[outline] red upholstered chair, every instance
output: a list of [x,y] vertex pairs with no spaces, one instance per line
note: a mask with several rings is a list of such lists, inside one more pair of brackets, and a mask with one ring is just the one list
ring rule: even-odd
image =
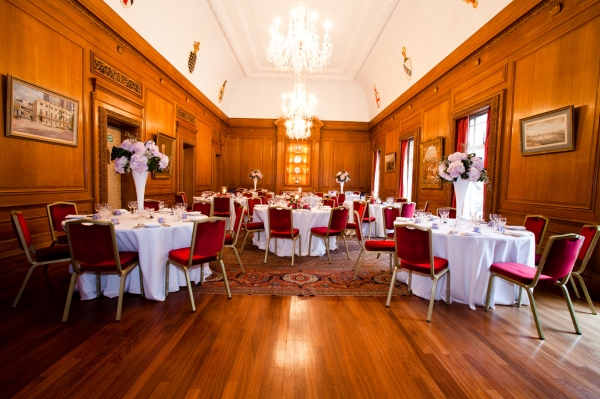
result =
[[309,239],[309,257],[312,246],[312,236],[321,237],[325,242],[328,262],[331,263],[329,251],[329,237],[340,236],[343,238],[346,247],[347,257],[350,261],[346,238],[344,234],[348,218],[348,208],[343,207],[333,208],[330,215],[328,226],[322,227],[315,227],[311,228],[311,233]]
[[51,245],[60,244],[68,245],[68,242],[62,222],[65,220],[67,215],[78,215],[76,203],[66,202],[55,202],[47,205],[47,212],[53,244]]
[[395,198],[395,203],[402,203],[407,202],[407,199],[406,198],[398,197],[399,198]]
[[239,236],[243,223],[245,207],[238,202],[234,202],[235,222],[233,228],[233,234],[226,234],[224,246],[227,248],[232,248],[236,256],[242,270],[245,274],[245,271],[238,253],[236,247]]
[[581,333],[566,286],[583,243],[584,237],[576,234],[564,234],[550,237],[542,257],[539,267],[535,268],[518,263],[509,262],[492,264],[490,269],[491,273],[488,282],[488,287],[485,310],[487,311],[493,294],[493,281],[496,276],[521,287],[519,291],[519,307],[521,293],[523,289],[527,292],[531,308],[540,340],[545,338],[540,324],[532,289],[537,286],[550,285],[556,285],[561,287],[577,334]]
[[[354,200],[353,203],[353,211],[359,211],[359,215],[361,216],[361,221],[364,215],[364,214],[368,208],[367,209],[368,205],[365,201],[358,200]],[[346,230],[347,232],[352,230],[356,231],[356,224],[353,222],[348,222],[347,225]],[[354,215],[352,215],[352,219],[350,220],[354,220]],[[362,228],[362,221],[359,226]]]
[[67,245],[54,245],[54,242],[51,247],[34,249],[33,241],[24,217],[22,213],[18,211],[10,211],[11,221],[20,246],[24,252],[28,261],[31,265],[23,283],[12,306],[15,308],[33,271],[37,266],[46,266],[50,264],[70,261],[71,256]]
[[450,273],[448,261],[446,259],[434,256],[433,252],[432,233],[431,228],[415,224],[408,223],[395,226],[395,252],[398,260],[394,268],[386,305],[388,307],[390,306],[391,298],[396,279],[398,268],[409,270],[408,284],[409,292],[411,294],[412,272],[429,275],[433,280],[427,319],[429,323],[431,320],[437,284],[441,277],[447,274],[446,287],[446,304],[449,305],[450,301]]
[[209,201],[199,200],[201,201],[195,201],[192,207],[192,211],[199,212],[204,215],[210,216],[212,215],[212,211],[213,203]]
[[589,306],[593,314],[596,315],[596,311],[585,284],[581,275],[584,271],[600,236],[600,226],[596,225],[584,225],[579,234],[584,237],[584,242],[578,255],[574,270],[573,271],[570,278],[573,288],[577,298],[580,298],[579,292],[574,281],[573,276],[577,277],[579,281]]
[[144,199],[144,208],[151,208],[155,211],[159,211],[160,210],[159,203],[161,201],[150,199]]
[[[363,234],[361,228],[356,228],[356,235],[361,246],[361,250],[355,263],[353,270],[355,269],[353,280],[355,279],[362,265],[367,254],[371,253],[379,255],[383,253],[389,254],[390,258],[390,272],[392,269],[392,256],[395,250],[394,243],[393,241],[377,240],[364,240]],[[355,210],[354,215],[355,225],[359,227],[361,219],[359,212]]]
[[328,199],[323,199],[322,202],[323,206],[328,206],[332,208],[334,208],[336,207],[335,200],[330,198]]
[[448,218],[453,219],[457,218],[456,217],[456,208],[448,207],[437,208],[437,215],[441,217],[440,210],[444,209],[448,209],[449,211],[449,213]]
[[243,249],[245,245],[246,240],[249,234],[250,233],[254,233],[258,234],[258,238],[260,238],[260,232],[264,232],[265,231],[265,227],[263,222],[253,222],[250,220],[246,220],[248,221],[244,221],[243,225],[245,232],[244,241],[243,239],[242,245],[240,249],[240,255],[243,251]]
[[258,198],[249,198],[247,201],[247,212],[249,221],[251,222],[253,218],[254,212],[254,207],[257,205],[261,205],[262,203],[262,199]]
[[390,206],[382,208],[382,215],[384,223],[384,233],[387,233],[385,238],[394,239],[394,232],[388,233],[387,230],[394,230],[394,223],[397,217],[400,217],[401,212],[401,208]]
[[[371,238],[372,228],[375,222],[376,222],[376,218],[374,216],[370,216],[369,213],[369,208],[368,203],[365,202],[365,205],[363,214],[362,223],[368,223],[369,225],[369,236],[368,234],[369,239]],[[356,203],[359,202],[363,202],[361,201],[355,200],[354,203],[355,208],[353,209],[356,209]]]
[[[67,222],[65,226],[67,233],[71,255],[71,262],[73,270],[62,321],[63,323],[67,321],[77,278],[84,272],[92,272],[97,273],[98,292],[100,293],[99,280],[100,273],[116,273],[121,278],[117,309],[116,321],[120,321],[122,308],[124,288],[127,276],[139,263],[138,253],[129,251],[119,251],[116,239],[114,224],[108,221],[86,220],[73,220]],[[144,296],[142,268],[139,267],[140,289],[142,298]]]
[[353,194],[356,195],[360,195],[361,194],[360,191],[353,191]]
[[319,197],[323,198],[324,194],[323,192],[317,192],[314,194],[318,197]]
[[248,198],[252,198],[253,196],[252,192],[246,192],[242,194],[244,197]]
[[543,238],[546,232],[549,221],[546,217],[539,215],[527,215],[525,219],[523,224],[525,228],[533,233],[535,237],[535,243],[536,247],[535,254],[535,262],[537,266],[540,261],[542,256],[541,251],[543,242]]
[[266,193],[266,199],[267,201],[273,198],[273,193]]
[[341,193],[337,196],[337,200],[338,206],[342,206],[344,203],[346,199],[346,194],[342,193]]
[[407,202],[402,204],[402,207],[400,212],[400,216],[403,217],[407,218],[411,218],[414,216],[416,205],[416,203],[412,202]]
[[[230,211],[231,201],[229,197],[219,196],[215,196],[213,199],[213,214],[210,216],[228,218],[231,220],[231,216]],[[233,228],[233,226],[230,227]]]
[[168,297],[169,274],[170,264],[183,269],[185,274],[189,294],[193,312],[196,311],[188,270],[195,266],[199,266],[201,273],[200,285],[204,282],[204,269],[203,264],[214,261],[219,261],[221,268],[228,297],[231,300],[231,294],[224,264],[222,260],[222,255],[226,234],[226,219],[214,217],[194,221],[192,236],[190,247],[176,249],[169,252],[166,264],[165,285],[165,293]]
[[[293,226],[293,214],[291,208],[271,207],[268,210],[269,228],[264,263],[266,263],[269,250],[270,241],[271,237],[275,239],[275,250],[277,247],[277,238],[286,239],[292,239],[292,267],[294,264],[295,246],[296,240],[300,238],[299,229],[295,229]],[[299,239],[299,251],[301,248],[301,242]]]

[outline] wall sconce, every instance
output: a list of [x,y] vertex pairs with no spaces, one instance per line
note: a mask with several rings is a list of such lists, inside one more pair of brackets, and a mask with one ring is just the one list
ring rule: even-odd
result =
[[227,188],[228,187],[224,186],[222,188],[222,193],[225,194],[227,193]]

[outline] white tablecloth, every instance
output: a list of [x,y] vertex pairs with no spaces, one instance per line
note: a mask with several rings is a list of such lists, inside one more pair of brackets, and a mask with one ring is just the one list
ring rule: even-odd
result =
[[[143,274],[145,297],[149,299],[161,301],[165,300],[165,280],[166,262],[169,251],[190,246],[193,224],[189,222],[174,222],[174,216],[166,215],[160,215],[166,218],[171,227],[144,228],[132,229],[137,223],[130,214],[118,216],[120,223],[115,228],[119,251],[134,251],[139,253],[139,259]],[[82,299],[91,299],[97,297],[95,274],[86,273],[77,280],[78,288]],[[118,296],[119,290],[120,278],[116,275],[102,275],[102,286],[104,295],[111,298]],[[178,291],[180,286],[186,286],[185,274],[180,269],[170,264],[169,292]],[[125,292],[140,294],[139,273],[137,267],[129,273],[126,281]],[[200,267],[195,267],[190,270],[190,279],[196,283],[200,283]],[[204,264],[204,271],[205,278],[212,274],[208,264]],[[157,218],[149,220],[157,223]]]
[[[484,306],[487,292],[487,287],[491,264],[498,262],[517,262],[534,267],[535,242],[533,234],[523,237],[513,237],[494,232],[488,226],[481,226],[482,234],[474,236],[449,235],[451,221],[447,224],[441,224],[439,230],[433,230],[433,243],[434,255],[448,260],[451,277],[451,301],[468,304],[474,310],[476,305]],[[498,278],[494,282],[494,300],[490,304],[514,304],[518,292],[518,287]],[[429,275],[413,273],[412,290],[414,294],[426,299],[430,299],[433,280]],[[440,279],[436,288],[435,300],[446,299],[446,275]],[[399,272],[396,280],[407,283],[408,271]],[[528,304],[528,298],[524,294],[522,303]]]
[[[310,229],[314,227],[328,226],[331,210],[312,210],[310,211],[293,211],[293,227],[299,229],[300,239],[300,244],[296,239],[295,250],[295,254],[304,256],[308,255],[308,247],[310,235]],[[292,256],[292,239],[277,239],[277,256]],[[268,218],[268,209],[265,207],[254,207],[254,222],[264,222],[267,233],[269,229]],[[314,237],[312,241],[311,256],[322,256],[326,254],[326,248],[323,239]],[[264,250],[266,250],[267,234],[261,233],[259,241],[257,233],[254,235],[253,244]],[[335,237],[329,237],[330,251],[337,249]],[[270,252],[275,252],[275,240],[271,239],[269,247]],[[298,244],[302,251],[298,253]]]
[[352,192],[346,192],[346,196],[345,200],[348,201],[361,200],[360,195],[356,194],[352,194]]

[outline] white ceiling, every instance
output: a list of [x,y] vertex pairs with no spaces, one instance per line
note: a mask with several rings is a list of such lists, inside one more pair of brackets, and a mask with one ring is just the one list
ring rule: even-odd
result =
[[[400,0],[337,0],[321,1],[313,0],[308,2],[312,12],[318,12],[317,32],[322,40],[325,32],[324,23],[329,20],[332,25],[329,31],[330,41],[334,45],[330,64],[319,74],[314,75],[313,79],[353,81],[363,65],[396,6]],[[275,18],[281,18],[280,33],[285,33],[289,24],[290,11],[293,1],[269,0],[208,0],[211,7],[246,77],[251,78],[277,78],[283,76],[266,57],[270,39],[269,28],[274,25]],[[291,78],[294,72],[286,71],[283,75]]]
[[[479,6],[475,9],[463,0],[308,0],[319,15],[318,34],[323,37],[325,20],[331,20],[330,34],[333,51],[330,65],[320,74],[313,75],[306,82],[307,94],[313,94],[318,98],[317,115],[321,120],[369,121],[420,79],[513,0],[479,0]],[[232,118],[276,118],[280,116],[281,94],[292,91],[291,74],[279,72],[265,59],[270,38],[269,29],[277,16],[281,19],[280,33],[287,29],[292,0],[179,0],[175,2],[160,0],[138,0],[129,8],[123,8],[118,0],[104,0],[113,10],[228,116]],[[186,64],[194,41],[201,41],[196,68],[191,75]],[[400,51],[404,45],[407,49],[407,56],[412,59],[413,75],[410,81],[406,79],[402,70],[403,57]],[[219,90],[225,79],[227,84],[223,102],[218,101]],[[380,108],[375,103],[373,88],[375,84],[381,97]]]

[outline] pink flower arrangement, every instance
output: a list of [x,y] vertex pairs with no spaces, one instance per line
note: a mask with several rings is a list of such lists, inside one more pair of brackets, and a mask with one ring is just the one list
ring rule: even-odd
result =
[[140,172],[160,172],[167,168],[169,164],[169,159],[166,155],[161,153],[155,143],[151,140],[144,142],[140,142],[133,138],[128,138],[122,142],[120,146],[113,148],[111,154],[111,161],[114,161],[114,168],[116,173],[123,174],[133,171]]
[[450,182],[457,181],[458,178],[475,182],[486,182],[488,179],[483,160],[474,153],[469,154],[460,152],[456,152],[446,157],[444,157],[440,163],[438,169],[438,176],[444,181]]
[[249,175],[250,180],[251,179],[255,179],[262,180],[263,176],[262,172],[259,170],[252,170]]
[[345,183],[349,181],[350,181],[350,176],[348,172],[344,171],[340,171],[336,174],[335,178],[338,183]]

